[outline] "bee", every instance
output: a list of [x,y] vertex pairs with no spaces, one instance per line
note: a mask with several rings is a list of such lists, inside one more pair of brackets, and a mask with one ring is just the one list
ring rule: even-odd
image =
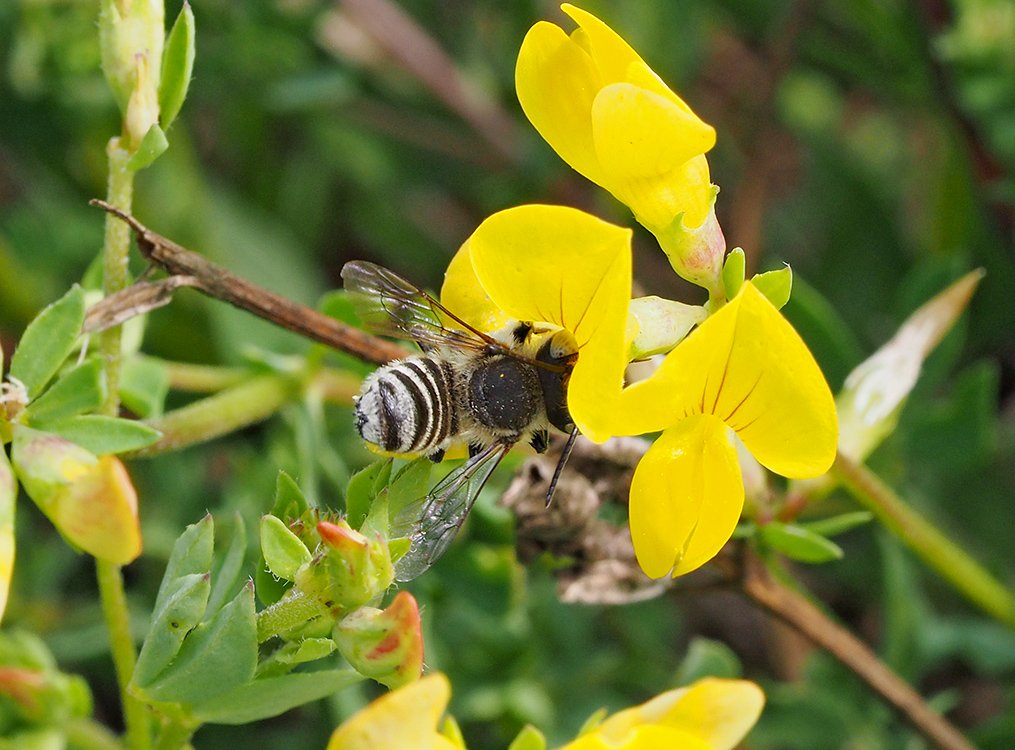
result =
[[547,451],[551,426],[570,435],[546,495],[547,506],[578,433],[566,406],[567,385],[578,351],[570,332],[519,321],[489,335],[474,328],[427,293],[386,268],[362,260],[346,263],[341,273],[347,292],[364,326],[373,333],[413,340],[423,352],[386,364],[367,377],[355,402],[355,425],[362,438],[377,452],[408,457],[426,456],[438,463],[449,448],[467,445],[470,457],[392,521],[393,535],[410,537],[411,548],[396,564],[396,578],[409,581],[428,569],[448,548],[487,480],[508,451],[519,442],[528,441],[538,453]]

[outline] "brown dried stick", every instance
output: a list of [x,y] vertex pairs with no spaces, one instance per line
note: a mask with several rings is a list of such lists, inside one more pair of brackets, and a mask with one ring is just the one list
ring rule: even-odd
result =
[[102,208],[127,223],[135,233],[139,250],[145,258],[174,277],[188,277],[186,285],[192,286],[207,295],[228,303],[298,334],[375,364],[382,364],[409,354],[403,347],[374,336],[245,280],[222,267],[150,230],[129,214],[99,199],[92,199],[89,204]]
[[[926,739],[941,750],[975,750],[974,746],[945,718],[933,710],[917,692],[888,666],[865,644],[848,630],[831,619],[803,596],[774,581],[758,558],[748,553],[738,581],[740,589],[750,600],[799,632],[820,647],[825,649],[852,671]],[[727,573],[733,572],[727,564]]]

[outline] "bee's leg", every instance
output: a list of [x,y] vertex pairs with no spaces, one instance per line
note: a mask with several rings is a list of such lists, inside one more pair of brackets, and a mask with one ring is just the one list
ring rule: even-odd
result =
[[438,449],[427,456],[432,462],[436,463],[440,463],[443,459],[445,455],[445,449]]
[[541,454],[546,452],[549,446],[549,437],[548,430],[542,429],[534,432],[531,438],[530,443],[531,447],[538,453]]
[[475,457],[484,451],[487,448],[481,444],[475,443],[471,443],[468,448],[469,455],[470,459]]

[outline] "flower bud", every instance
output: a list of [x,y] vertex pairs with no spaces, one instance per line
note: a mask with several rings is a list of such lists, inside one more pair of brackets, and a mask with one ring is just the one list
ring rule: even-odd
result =
[[981,269],[967,274],[931,299],[912,314],[887,343],[850,373],[836,401],[839,415],[839,451],[854,461],[862,461],[894,430],[903,404],[917,382],[924,361],[958,319],[968,304],[983,274]]
[[141,539],[138,517],[136,492],[122,463],[112,455],[97,457],[83,448],[59,436],[16,425],[14,429],[12,459],[15,471],[26,492],[69,542],[97,558],[120,565],[133,561],[141,553]]
[[0,695],[7,697],[22,721],[32,724],[51,724],[64,721],[68,718],[86,716],[91,710],[91,695],[83,678],[54,671],[17,666],[0,666]]
[[124,128],[128,150],[132,152],[136,151],[151,128],[158,124],[159,115],[158,92],[158,79],[153,74],[152,69],[159,67],[153,64],[148,53],[139,52],[135,56],[135,67],[136,73],[135,82],[130,94],[124,116]]
[[144,76],[154,92],[158,88],[164,39],[164,0],[102,0],[99,19],[100,41],[103,71],[122,112],[127,115],[129,101],[137,88],[139,76],[137,57],[143,57],[147,61]]
[[418,605],[409,592],[402,590],[385,610],[368,607],[359,608],[336,625],[334,637],[341,654],[357,671],[393,689],[414,681],[421,675],[423,663],[423,643]]
[[297,587],[309,595],[316,597],[329,608],[338,608],[348,611],[362,606],[381,594],[389,587],[394,579],[394,571],[387,543],[381,538],[370,539],[352,528],[344,520],[336,523],[320,521],[316,528],[323,544],[313,560],[296,571],[295,580]]

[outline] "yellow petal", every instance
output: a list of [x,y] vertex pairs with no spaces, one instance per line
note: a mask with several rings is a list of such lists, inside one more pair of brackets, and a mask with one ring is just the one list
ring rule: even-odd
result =
[[629,206],[643,224],[654,231],[667,228],[680,213],[688,213],[687,226],[701,224],[711,198],[711,186],[708,180],[707,163],[702,155],[715,144],[715,130],[691,112],[660,95],[628,83],[617,83],[603,88],[596,97],[592,109],[592,126],[595,149],[604,173],[605,186],[622,202]]
[[836,451],[837,419],[831,392],[815,360],[798,334],[763,295],[748,282],[736,298],[711,317],[669,354],[653,376],[626,389],[621,399],[612,404],[611,414],[603,417],[616,434],[636,434],[661,430],[682,416],[694,413],[714,414],[732,427],[756,459],[770,471],[796,479],[823,474],[830,466]]
[[440,296],[443,304],[460,318],[481,331],[495,331],[507,325],[511,317],[494,304],[477,279],[470,256],[470,245],[468,240],[452,259],[445,273],[445,277]]
[[454,744],[436,731],[437,724],[450,699],[450,686],[443,674],[436,673],[380,697],[338,727],[332,735],[326,750],[402,750],[409,748],[424,750],[453,750]]
[[765,701],[764,692],[755,684],[749,681],[706,678],[696,682],[688,689],[658,718],[657,723],[681,729],[704,741],[714,750],[731,750],[743,739],[759,718]]
[[591,114],[593,98],[601,85],[598,74],[589,55],[554,24],[541,22],[534,25],[524,38],[518,57],[515,75],[517,96],[527,117],[546,142],[574,169],[592,181],[601,184],[603,176],[593,145]]
[[582,736],[559,750],[713,750],[709,745],[691,734],[674,728],[661,726],[640,726],[634,728],[619,741],[606,737],[599,732],[593,732]]
[[515,319],[550,323],[572,331],[580,348],[597,335],[607,313],[614,311],[617,300],[624,296],[624,307],[621,328],[626,324],[626,304],[630,297],[630,230],[613,225],[573,208],[544,205],[525,205],[496,213],[483,222],[470,239],[472,265],[478,279],[495,304]]
[[687,109],[683,109],[661,95],[629,83],[617,83],[603,87],[596,96],[592,108],[592,126],[596,149],[601,163],[611,179],[629,180],[667,174],[697,155],[703,154],[715,145],[716,131]]
[[13,471],[11,467],[5,451],[0,446],[0,618],[2,618],[6,606],[13,569],[15,550],[14,521],[17,486]]
[[655,441],[636,468],[630,492],[630,526],[637,559],[644,572],[652,578],[689,573],[711,559],[729,539],[740,516],[744,497],[739,465],[725,425],[713,416],[704,414],[689,417],[667,430]]
[[501,211],[484,221],[469,240],[473,268],[481,284],[495,304],[516,319],[552,323],[573,332],[579,348],[579,357],[569,384],[568,403],[576,425],[592,439],[601,442],[611,435],[603,429],[599,415],[605,400],[619,397],[625,364],[627,311],[631,289],[631,232],[569,207],[529,205]]
[[579,25],[581,34],[597,70],[602,85],[626,80],[630,66],[634,63],[644,64],[637,52],[619,35],[601,20],[587,11],[569,4],[562,4],[561,9]]

